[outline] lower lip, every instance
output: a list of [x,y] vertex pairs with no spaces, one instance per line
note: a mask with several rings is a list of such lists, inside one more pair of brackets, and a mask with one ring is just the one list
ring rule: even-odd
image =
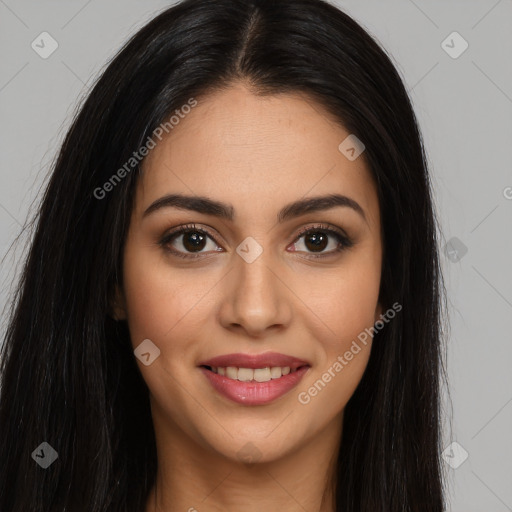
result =
[[233,401],[245,405],[263,405],[271,402],[282,396],[295,387],[311,367],[305,366],[296,371],[288,374],[277,379],[273,379],[267,382],[255,382],[257,381],[244,382],[228,378],[220,375],[203,367],[199,367],[211,384],[220,394]]

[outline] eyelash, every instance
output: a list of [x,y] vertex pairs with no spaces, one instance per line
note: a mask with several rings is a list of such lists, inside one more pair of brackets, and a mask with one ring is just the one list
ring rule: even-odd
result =
[[[310,253],[308,257],[314,259],[329,257],[336,253],[339,253],[353,246],[353,241],[348,238],[342,231],[325,224],[318,224],[320,225],[311,226],[307,228],[303,228],[297,235],[293,243],[297,243],[300,239],[307,234],[321,232],[335,237],[338,242],[338,247],[326,253],[318,254]],[[168,247],[168,244],[175,238],[182,234],[190,232],[197,232],[208,236],[219,246],[214,236],[207,230],[203,228],[199,228],[194,224],[188,224],[182,226],[167,234],[159,241],[159,245],[166,251],[172,254],[185,259],[195,259],[203,257],[202,253],[193,254],[186,254]]]

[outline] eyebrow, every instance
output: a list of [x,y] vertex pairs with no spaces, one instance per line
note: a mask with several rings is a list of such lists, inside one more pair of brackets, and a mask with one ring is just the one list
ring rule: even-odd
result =
[[[232,205],[228,204],[201,196],[190,196],[179,194],[170,194],[162,197],[153,202],[143,213],[143,218],[163,208],[173,207],[180,209],[194,211],[203,214],[213,216],[233,222],[235,215],[235,211]],[[354,200],[346,196],[338,194],[329,194],[331,195],[320,196],[298,200],[289,204],[282,208],[278,214],[277,219],[279,223],[298,217],[307,213],[327,210],[337,207],[348,207],[355,211],[366,221],[367,221],[364,211],[360,205]]]

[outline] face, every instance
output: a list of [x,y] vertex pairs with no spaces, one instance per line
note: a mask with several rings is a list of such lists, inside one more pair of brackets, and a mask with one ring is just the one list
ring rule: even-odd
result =
[[[137,358],[137,363],[149,389],[155,428],[228,459],[239,459],[249,442],[258,449],[262,462],[277,459],[331,428],[340,429],[344,407],[358,385],[368,361],[372,340],[360,343],[357,336],[374,325],[382,311],[379,302],[382,250],[378,195],[363,156],[350,161],[337,147],[350,134],[310,99],[298,94],[258,97],[240,84],[203,98],[146,157],[138,185],[124,254],[123,285],[119,290],[115,316],[127,320],[134,350],[143,346],[147,365]],[[218,363],[217,374],[201,366],[216,356],[241,354],[247,358],[239,360],[231,356]],[[189,201],[185,203],[162,199],[173,194],[219,202],[225,211],[217,204]],[[305,202],[331,195],[341,196],[335,201]],[[281,354],[283,359],[249,358],[271,353]],[[246,370],[225,370],[231,360],[234,367],[250,367]],[[285,366],[301,368],[287,375]],[[283,367],[280,373],[265,367]],[[188,231],[176,233],[184,225]]]

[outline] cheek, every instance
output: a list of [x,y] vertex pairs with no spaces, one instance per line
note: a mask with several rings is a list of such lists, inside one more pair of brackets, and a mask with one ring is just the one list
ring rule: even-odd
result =
[[[174,379],[183,369],[182,361],[186,358],[189,349],[197,334],[197,310],[204,291],[204,281],[192,279],[180,279],[179,272],[169,272],[169,266],[159,260],[146,261],[143,251],[131,251],[127,246],[124,265],[124,286],[127,318],[132,346],[134,350],[147,338],[161,351],[152,363],[147,366],[136,357],[136,362],[147,385],[158,406],[165,403],[169,405],[166,414],[173,410],[176,416],[180,410],[185,410],[186,405],[180,383],[187,378],[183,373],[179,379]],[[170,417],[165,421],[171,421]]]
[[342,264],[331,273],[314,274],[301,280],[299,295],[305,298],[301,314],[310,319],[311,323],[315,322],[319,326],[318,336],[322,338],[329,352],[344,352],[346,346],[366,328],[373,326],[376,319],[376,311],[378,306],[381,272],[378,252],[374,257],[366,258],[360,254],[356,254],[350,259],[345,260]]
[[[349,350],[329,359],[328,364],[316,371],[314,375],[302,385],[297,395],[297,401],[312,420],[319,425],[327,423],[343,411],[356,389],[361,379],[367,364],[370,352],[370,343],[365,346],[358,342],[359,347],[355,350],[349,346]],[[352,354],[350,362],[346,358],[346,352]]]
[[[186,324],[183,320],[199,301],[205,292],[200,280],[192,279],[179,279],[179,272],[169,272],[169,268],[162,259],[148,258],[144,251],[133,250],[128,244],[125,255],[123,280],[126,303],[126,311],[133,345],[137,346],[142,340],[148,338],[155,341],[156,345],[162,345],[167,339],[172,338],[177,330],[182,330]],[[179,337],[174,337],[175,342],[179,343]]]
[[310,320],[309,330],[316,337],[319,357],[318,365],[301,387],[297,400],[311,411],[311,417],[325,417],[325,411],[329,411],[329,416],[333,417],[345,407],[360,381],[368,363],[372,344],[372,336],[378,303],[381,271],[378,251],[374,257],[366,259],[362,256],[348,262],[327,280],[307,280],[303,285],[308,297],[307,306],[302,313]]
[[323,330],[317,331],[318,363],[300,389],[297,398],[299,403],[307,407],[311,418],[317,418],[323,422],[333,418],[342,411],[353,394],[358,385],[367,366],[372,346],[372,336],[378,297],[378,287],[371,281],[365,284],[358,282],[356,287],[351,280],[347,280],[344,286],[337,286],[330,296],[330,300],[321,305]]

